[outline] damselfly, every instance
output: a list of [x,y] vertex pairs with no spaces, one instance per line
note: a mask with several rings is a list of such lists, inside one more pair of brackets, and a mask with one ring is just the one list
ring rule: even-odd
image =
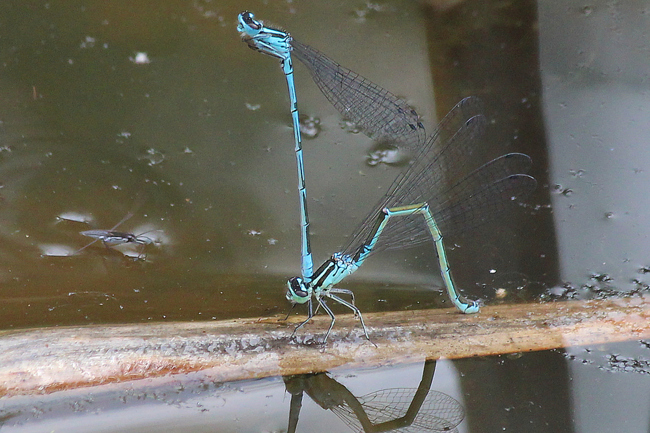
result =
[[280,59],[282,69],[285,75],[288,87],[293,125],[300,200],[302,275],[303,281],[309,281],[312,275],[313,263],[309,239],[309,222],[306,199],[306,192],[300,128],[296,92],[293,75],[292,53],[304,64],[323,93],[345,118],[357,125],[367,135],[377,141],[412,148],[424,143],[426,134],[418,115],[406,102],[354,72],[341,66],[318,51],[293,39],[289,34],[281,30],[265,26],[249,12],[242,12],[238,18],[238,30],[250,48]]
[[[351,309],[360,319],[366,338],[368,333],[351,291],[333,287],[357,270],[370,255],[383,250],[411,247],[431,240],[435,245],[442,277],[448,296],[457,309],[464,313],[477,313],[480,305],[463,297],[455,288],[442,237],[465,232],[493,219],[502,212],[518,206],[521,200],[534,190],[536,183],[534,178],[526,174],[531,164],[530,156],[520,153],[508,153],[479,166],[471,156],[478,144],[478,138],[483,134],[486,123],[477,98],[469,97],[459,102],[441,122],[422,148],[406,171],[399,175],[385,195],[358,227],[346,248],[334,254],[315,272],[310,282],[296,276],[288,281],[287,299],[296,304],[308,304],[308,318],[297,326],[296,331],[313,317],[312,299],[330,315],[332,321],[325,337],[325,342],[335,322],[334,316],[325,299],[332,299]],[[351,296],[350,302],[340,298],[341,294]]]
[[[402,100],[379,86],[343,67],[312,48],[298,42],[287,33],[271,27],[266,27],[249,12],[239,14],[238,30],[251,48],[280,59],[288,83],[297,156],[301,203],[303,275],[289,280],[287,298],[295,304],[308,304],[308,318],[297,326],[293,334],[314,316],[312,299],[330,315],[331,321],[325,341],[333,328],[335,318],[325,299],[332,299],[351,309],[360,319],[366,338],[368,333],[351,291],[333,287],[356,270],[370,254],[386,249],[410,247],[430,240],[434,242],[444,283],[450,299],[461,312],[474,313],[479,311],[478,303],[466,299],[456,291],[443,244],[443,235],[458,234],[492,219],[509,207],[514,207],[537,186],[535,179],[526,174],[532,162],[526,154],[509,153],[478,167],[471,156],[485,127],[485,122],[478,99],[470,96],[457,104],[428,138],[417,113]],[[344,116],[358,125],[370,137],[376,140],[410,148],[416,155],[408,169],[397,178],[384,197],[356,230],[349,245],[341,252],[336,253],[311,275],[307,265],[312,263],[309,237],[301,143],[291,53],[304,63],[323,93]],[[338,295],[349,295],[352,301],[345,301]]]

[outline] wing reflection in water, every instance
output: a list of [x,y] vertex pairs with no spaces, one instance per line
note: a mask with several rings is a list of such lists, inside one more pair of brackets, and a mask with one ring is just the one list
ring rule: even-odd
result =
[[392,388],[379,390],[356,398],[346,387],[324,373],[289,376],[284,378],[287,391],[292,395],[289,418],[288,433],[296,432],[302,401],[303,392],[307,394],[310,398],[324,409],[331,410],[355,432],[387,432],[391,431],[408,432],[457,432],[456,426],[464,419],[464,409],[458,401],[444,393],[430,390],[436,366],[436,361],[425,361],[421,382],[417,388]]

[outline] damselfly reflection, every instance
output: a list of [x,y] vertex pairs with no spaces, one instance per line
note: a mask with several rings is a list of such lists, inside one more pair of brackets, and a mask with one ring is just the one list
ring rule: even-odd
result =
[[[144,236],[151,233],[163,231],[158,229],[150,230],[137,234],[115,231],[118,227],[133,216],[133,212],[129,212],[123,219],[110,229],[106,230],[89,230],[80,232],[80,234],[95,239],[75,252],[75,255],[100,240],[106,248],[127,244],[137,245],[135,259],[142,259],[145,257],[144,252],[145,247],[157,241],[152,235]],[[129,256],[128,251],[121,251],[124,255]]]
[[394,388],[379,390],[357,398],[344,386],[324,373],[290,376],[284,378],[287,390],[292,393],[288,429],[289,433],[296,432],[301,408],[303,392],[308,394],[311,399],[324,409],[333,411],[352,431],[361,433],[394,431],[407,432],[459,432],[456,428],[464,418],[464,409],[458,401],[444,393],[430,390],[436,366],[436,361],[426,361],[424,367],[421,381],[417,388]]

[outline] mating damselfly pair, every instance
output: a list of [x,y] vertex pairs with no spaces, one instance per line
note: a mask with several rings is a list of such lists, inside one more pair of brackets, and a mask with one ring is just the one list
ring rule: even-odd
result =
[[[477,227],[511,208],[515,208],[536,186],[536,180],[527,173],[531,165],[530,156],[520,153],[509,153],[478,165],[471,156],[475,148],[477,138],[483,134],[486,124],[479,100],[474,96],[460,100],[428,137],[417,113],[404,101],[363,77],[341,66],[318,51],[297,41],[284,31],[264,25],[249,12],[242,12],[238,18],[238,30],[250,48],[279,59],[287,81],[293,125],[300,200],[302,275],[288,280],[287,298],[294,304],[308,304],[308,318],[296,327],[293,333],[306,324],[321,307],[329,314],[331,321],[325,337],[326,342],[336,319],[326,300],[331,299],[351,309],[360,320],[366,337],[370,338],[361,314],[354,302],[354,293],[334,286],[358,269],[369,256],[383,250],[409,247],[431,241],[435,246],[442,277],[448,296],[457,309],[464,313],[477,313],[480,305],[463,297],[455,287],[443,241],[443,236],[455,235]],[[334,254],[314,272],[309,237],[309,223],[301,138],[292,57],[296,57],[305,65],[322,92],[344,117],[355,124],[370,138],[409,149],[414,155],[412,162],[395,180],[384,196],[354,232],[348,245],[342,250]],[[340,295],[351,296],[351,301],[344,300]],[[312,300],[318,304],[315,312]]]

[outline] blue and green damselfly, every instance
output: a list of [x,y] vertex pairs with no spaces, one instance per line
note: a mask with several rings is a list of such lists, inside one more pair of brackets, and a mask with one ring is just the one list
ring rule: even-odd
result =
[[[370,255],[383,250],[409,247],[430,241],[434,243],[444,284],[450,299],[457,309],[465,314],[479,312],[479,303],[465,299],[455,288],[442,237],[462,233],[492,219],[509,208],[515,208],[536,186],[536,179],[526,174],[531,164],[530,156],[520,153],[508,153],[479,166],[471,156],[486,125],[478,98],[468,97],[459,102],[428,137],[415,111],[394,95],[355,73],[339,65],[319,52],[294,40],[288,33],[262,25],[249,11],[239,14],[239,30],[250,47],[280,59],[289,87],[296,144],[301,200],[301,220],[307,222],[302,156],[291,52],[304,63],[325,95],[344,116],[356,123],[371,138],[411,148],[415,154],[412,164],[396,179],[386,194],[357,228],[346,248],[334,254],[312,274],[304,265],[306,253],[311,264],[307,227],[303,224],[303,276],[291,278],[288,282],[287,299],[296,304],[308,304],[308,318],[295,328],[294,333],[308,322],[321,306],[332,319],[324,341],[328,338],[336,319],[326,300],[331,299],[351,309],[360,320],[366,337],[368,333],[351,291],[333,287],[357,270]],[[351,296],[351,301],[344,300],[340,295]],[[313,308],[314,298],[318,304],[315,312]]]
[[401,99],[361,76],[341,66],[316,50],[295,40],[287,33],[281,30],[265,26],[249,12],[242,12],[238,18],[238,30],[242,35],[243,39],[252,49],[279,59],[287,82],[293,126],[298,178],[300,206],[302,277],[306,282],[311,278],[313,266],[309,237],[309,222],[307,205],[303,156],[296,91],[294,83],[292,53],[305,64],[324,95],[345,117],[356,125],[371,138],[377,141],[413,148],[425,141],[425,131],[417,113]]

